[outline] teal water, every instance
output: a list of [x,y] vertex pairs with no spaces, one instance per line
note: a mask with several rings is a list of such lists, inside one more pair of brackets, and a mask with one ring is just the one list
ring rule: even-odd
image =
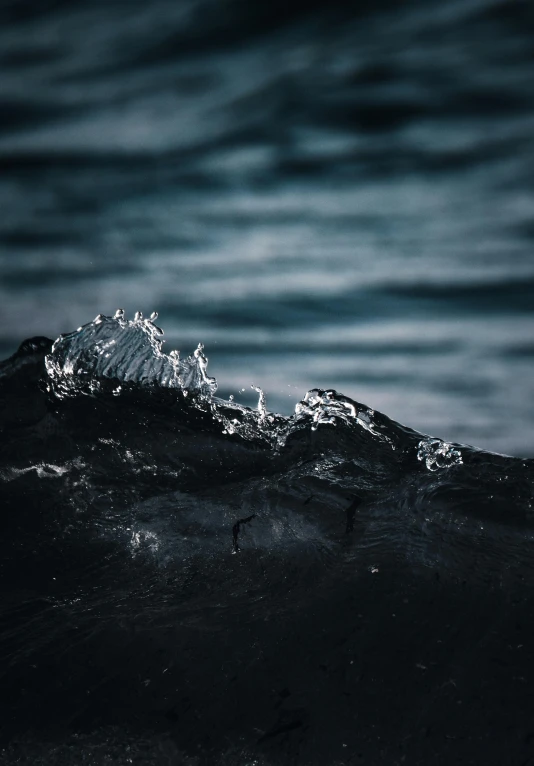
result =
[[530,166],[534,153],[533,66],[530,47],[534,25],[528,2],[491,1],[379,4],[371,11],[353,3],[276,5],[155,0],[148,6],[134,3],[126,14],[120,3],[3,4],[0,31],[1,94],[0,163],[0,354],[5,359],[26,337],[69,332],[99,313],[159,311],[168,347],[189,355],[202,341],[222,394],[253,403],[252,383],[266,391],[267,408],[287,414],[311,387],[334,388],[426,433],[517,455],[533,455],[534,290],[533,229],[534,190]]

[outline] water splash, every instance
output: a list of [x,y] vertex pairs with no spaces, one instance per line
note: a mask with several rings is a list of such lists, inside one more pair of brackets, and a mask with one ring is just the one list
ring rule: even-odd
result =
[[[178,351],[173,351],[168,355],[162,351],[162,330],[154,324],[158,316],[155,311],[149,318],[143,318],[142,312],[136,312],[133,320],[127,320],[123,309],[118,309],[112,318],[100,314],[92,321],[72,333],[60,336],[54,343],[50,354],[46,356],[45,363],[51,387],[58,396],[71,396],[80,393],[97,393],[100,389],[101,381],[107,379],[116,380],[121,384],[130,382],[144,386],[156,386],[179,389],[185,394],[194,393],[210,398],[217,390],[217,381],[207,375],[208,360],[200,343],[192,355],[181,361]],[[119,384],[114,393],[121,393]]]
[[438,439],[424,439],[419,442],[417,449],[417,456],[419,461],[425,462],[427,469],[434,472],[440,469],[448,469],[455,465],[459,465],[463,463],[461,452],[451,444]]
[[311,429],[316,430],[321,425],[331,425],[336,426],[340,421],[348,425],[358,425],[379,439],[392,443],[390,438],[378,430],[374,418],[374,411],[366,406],[358,404],[349,398],[333,390],[312,389],[306,393],[303,399],[295,407],[295,420],[311,417],[312,422]]
[[259,394],[259,398],[257,408],[261,419],[265,419],[267,415],[266,402],[266,398],[265,394],[261,388],[252,384],[251,388]]
[[[214,397],[218,382],[207,374],[208,361],[201,342],[191,355],[182,360],[178,351],[174,350],[167,355],[162,350],[162,330],[155,325],[156,311],[147,318],[137,311],[132,320],[127,320],[123,309],[118,309],[112,318],[101,314],[71,334],[59,336],[45,360],[48,389],[61,398],[83,394],[97,394],[104,391],[118,397],[132,384],[153,389],[161,388],[178,389],[184,397],[192,394],[192,404],[211,416],[224,435],[235,437],[279,452],[293,435],[305,428],[315,432],[321,427],[344,427],[371,435],[375,444],[381,442],[393,450],[405,450],[407,430],[366,406],[332,390],[310,389],[295,407],[294,416],[287,418],[267,411],[265,392],[253,383],[251,387],[258,395],[258,405],[254,410],[237,403],[232,397],[227,401]],[[463,463],[459,449],[440,440],[425,438],[417,442],[417,457],[432,471]]]

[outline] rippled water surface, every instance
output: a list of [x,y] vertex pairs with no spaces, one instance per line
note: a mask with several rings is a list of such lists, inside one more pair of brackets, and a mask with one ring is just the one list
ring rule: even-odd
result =
[[354,4],[257,4],[161,1],[130,6],[127,14],[119,3],[4,4],[0,28],[1,96],[6,117],[0,127],[0,347],[6,357],[28,335],[58,336],[101,312],[159,310],[170,344],[187,353],[203,342],[225,395],[260,384],[272,409],[287,413],[311,386],[333,387],[426,432],[514,454],[532,454],[533,196],[532,8],[519,0],[378,4],[371,12]]
[[194,0],[142,3],[4,1],[0,8],[0,515],[0,761],[4,766],[184,766],[527,765],[532,761],[534,428],[533,99],[533,7],[523,0],[476,0],[364,4]]

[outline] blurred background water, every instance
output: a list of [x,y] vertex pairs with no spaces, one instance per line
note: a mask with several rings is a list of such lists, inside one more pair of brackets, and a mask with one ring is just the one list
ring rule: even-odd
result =
[[332,387],[412,427],[449,439],[513,454],[534,455],[534,173],[534,6],[526,0],[421,0],[367,4],[226,0],[153,0],[149,3],[3,0],[0,17],[0,357],[11,355],[25,337],[69,332],[99,313],[159,311],[168,351],[175,347],[188,354],[202,340],[221,393],[247,403],[257,400],[250,383],[263,387],[269,409],[287,413],[309,387]]

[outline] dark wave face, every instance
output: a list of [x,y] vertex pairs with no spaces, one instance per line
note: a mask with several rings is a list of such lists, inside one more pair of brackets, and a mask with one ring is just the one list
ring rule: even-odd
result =
[[335,391],[310,389],[290,417],[270,413],[261,388],[256,409],[215,396],[217,381],[207,374],[207,360],[201,348],[187,358],[163,352],[155,315],[128,320],[120,309],[113,317],[102,316],[53,342],[41,337],[25,341],[15,355],[0,364],[0,475],[2,498],[2,592],[0,634],[3,764],[98,764],[301,764],[504,762],[520,763],[531,750],[530,680],[534,665],[530,637],[532,629],[534,461],[491,453],[423,435]]

